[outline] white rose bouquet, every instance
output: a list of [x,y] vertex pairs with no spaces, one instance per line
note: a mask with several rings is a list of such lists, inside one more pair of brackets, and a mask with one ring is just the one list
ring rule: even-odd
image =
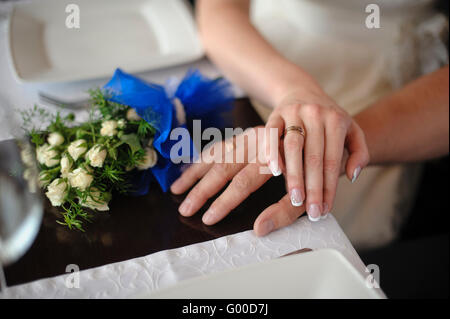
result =
[[[63,219],[57,222],[66,225],[71,229],[83,230],[83,222],[91,220],[93,211],[108,211],[113,192],[132,193],[139,196],[147,194],[151,182],[156,181],[164,192],[168,190],[171,184],[181,173],[180,158],[185,158],[185,154],[172,156],[172,145],[179,142],[170,139],[172,130],[176,128],[191,129],[192,120],[198,119],[207,127],[224,127],[226,114],[231,110],[233,95],[230,83],[223,78],[211,79],[205,77],[197,70],[190,70],[181,81],[168,81],[165,87],[157,84],[146,82],[117,68],[111,79],[103,88],[91,91],[92,108],[89,121],[77,124],[73,113],[65,116],[51,114],[42,109],[36,108],[23,113],[24,124],[34,148],[40,172],[39,177],[39,184],[52,205],[60,207]],[[188,151],[186,157],[191,161],[195,155],[195,151],[189,152],[194,141],[189,137],[186,144]],[[40,123],[51,123],[44,128],[36,128],[30,124],[36,122],[36,117]],[[30,160],[30,150],[23,154],[24,163]],[[32,174],[27,174],[30,182]]]
[[[156,165],[159,156],[152,146],[155,130],[149,123],[139,117],[133,109],[127,106],[108,101],[101,90],[95,90],[91,92],[92,102],[92,108],[89,121],[81,124],[75,124],[73,114],[63,117],[59,113],[54,116],[37,107],[33,109],[22,113],[25,124],[35,122],[37,118],[51,123],[44,129],[30,128],[28,132],[32,144],[35,148],[36,158],[40,170],[38,184],[43,190],[51,205],[60,207],[63,219],[57,222],[73,229],[83,230],[83,221],[89,221],[92,216],[92,211],[105,211],[109,210],[108,204],[113,192],[127,193],[133,189],[128,180],[129,171],[135,170],[146,170]],[[29,154],[24,152],[23,160],[30,162]]]

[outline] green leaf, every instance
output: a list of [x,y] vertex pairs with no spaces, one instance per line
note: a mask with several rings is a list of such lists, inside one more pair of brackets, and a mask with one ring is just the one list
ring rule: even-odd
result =
[[120,138],[124,143],[128,144],[133,154],[138,151],[142,149],[138,136],[135,134],[125,134],[120,137]]
[[114,148],[109,148],[108,150],[109,156],[115,160],[117,160],[117,150]]

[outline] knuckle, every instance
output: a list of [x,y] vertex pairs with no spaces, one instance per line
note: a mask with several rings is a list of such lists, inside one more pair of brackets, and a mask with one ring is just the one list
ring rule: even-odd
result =
[[303,106],[303,110],[305,113],[305,115],[313,118],[317,118],[320,117],[322,111],[322,107],[318,104],[314,104],[314,103],[312,104],[306,104]]
[[332,158],[328,159],[325,159],[324,162],[324,171],[327,172],[332,173],[336,173],[340,168],[340,161],[336,159]]
[[212,167],[212,171],[217,175],[221,177],[226,177],[230,175],[233,169],[232,164],[230,163],[224,163],[222,164],[216,164]]
[[234,188],[240,192],[245,192],[245,193],[249,191],[250,183],[251,185],[251,179],[249,175],[243,172],[241,172],[235,176],[232,181],[232,184]]
[[195,186],[191,191],[188,196],[193,202],[199,201],[203,201],[205,198],[205,193],[199,188],[201,187]]
[[333,129],[341,131],[347,131],[348,125],[349,125],[349,121],[347,115],[342,112],[336,111],[332,111],[332,113],[330,117],[330,122],[333,128]]
[[308,166],[314,169],[315,168],[321,168],[323,163],[322,162],[322,156],[321,156],[317,154],[307,154],[305,157],[305,161]]
[[311,203],[322,203],[323,193],[323,188],[318,189],[316,188],[310,187],[306,187],[306,198],[308,205]]
[[293,103],[295,104],[291,104],[289,108],[290,112],[289,111],[290,115],[297,117],[299,116],[299,113],[301,108],[301,104],[297,103]]

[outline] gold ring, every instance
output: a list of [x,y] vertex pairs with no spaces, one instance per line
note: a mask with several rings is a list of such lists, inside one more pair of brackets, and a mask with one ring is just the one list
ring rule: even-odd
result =
[[299,126],[290,126],[286,128],[284,132],[283,136],[286,136],[288,132],[292,131],[296,131],[299,132],[305,139],[305,132],[303,128]]

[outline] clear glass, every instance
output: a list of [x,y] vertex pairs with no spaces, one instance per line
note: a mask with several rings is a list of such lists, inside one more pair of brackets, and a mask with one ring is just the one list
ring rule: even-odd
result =
[[[2,267],[18,260],[29,248],[32,244],[38,232],[41,223],[43,210],[42,201],[37,184],[37,170],[31,146],[25,142],[18,142],[18,140],[8,140],[4,141],[0,141],[0,285],[1,283],[0,291],[6,288],[6,284],[3,272]],[[25,164],[22,158],[26,159],[27,164]]]

